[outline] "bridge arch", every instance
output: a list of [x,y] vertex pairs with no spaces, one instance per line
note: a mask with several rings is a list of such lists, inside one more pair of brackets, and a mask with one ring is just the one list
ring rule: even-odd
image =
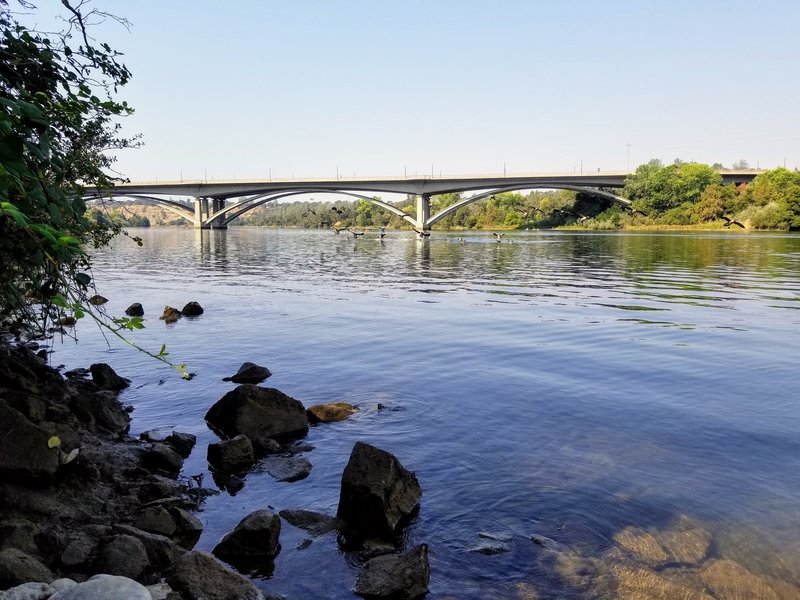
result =
[[402,218],[416,227],[416,219],[396,207],[382,201],[359,193],[346,191],[308,188],[310,189],[275,192],[253,196],[247,200],[245,206],[242,201],[232,205],[210,216],[209,220],[228,214],[221,222],[225,226],[239,216],[255,208],[268,202],[282,198],[312,193],[317,194],[329,194],[344,195],[365,200],[382,208]]
[[[106,197],[111,199],[120,198],[124,198],[139,199],[151,201],[176,214],[191,221],[194,221],[194,211],[182,203],[158,197],[140,194],[111,194]],[[101,201],[104,197],[96,196],[88,196],[83,198],[86,201]]]
[[525,184],[524,186],[520,185],[506,186],[479,193],[464,199],[444,209],[429,219],[427,223],[428,227],[445,218],[459,209],[475,202],[501,193],[529,189],[563,189],[587,194],[619,204],[625,207],[630,207],[631,201],[627,199],[608,192],[580,186],[565,184],[554,185],[552,184],[545,184],[537,185]]

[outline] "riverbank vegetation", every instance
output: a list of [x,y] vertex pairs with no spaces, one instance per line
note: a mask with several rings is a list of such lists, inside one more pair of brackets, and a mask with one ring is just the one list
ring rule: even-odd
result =
[[65,1],[70,17],[67,31],[60,34],[43,34],[19,25],[5,1],[0,3],[0,191],[0,314],[44,331],[48,324],[64,318],[66,311],[79,318],[85,311],[87,297],[93,290],[89,258],[84,248],[101,246],[120,229],[109,221],[99,222],[86,219],[83,186],[111,187],[115,179],[110,168],[115,160],[107,151],[131,147],[137,142],[121,137],[116,119],[132,113],[127,104],[114,99],[118,88],[126,84],[131,74],[108,45],[92,41],[84,27],[86,20],[105,16],[94,12],[85,15]]

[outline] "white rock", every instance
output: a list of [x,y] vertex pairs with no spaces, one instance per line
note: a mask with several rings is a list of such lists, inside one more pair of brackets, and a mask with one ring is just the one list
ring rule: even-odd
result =
[[51,596],[49,600],[107,600],[111,599],[118,600],[153,600],[147,588],[133,580],[125,577],[103,574],[94,576],[85,582],[74,585]]
[[0,593],[0,600],[44,600],[52,596],[55,590],[48,584],[36,582],[30,582],[13,587]]

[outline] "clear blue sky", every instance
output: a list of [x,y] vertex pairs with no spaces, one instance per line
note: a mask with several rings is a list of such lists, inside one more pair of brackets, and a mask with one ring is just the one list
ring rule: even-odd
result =
[[311,176],[372,175],[493,173],[556,171],[591,170],[621,170],[627,167],[629,141],[631,167],[653,158],[730,163],[745,158],[753,167],[800,166],[800,2],[794,1],[545,1],[260,1],[214,2],[207,0],[137,1],[97,0],[94,5],[131,20],[131,30],[106,24],[97,35],[122,52],[135,78],[120,94],[137,110],[125,123],[126,131],[142,133],[145,147],[119,155],[118,168],[132,180],[267,177]]

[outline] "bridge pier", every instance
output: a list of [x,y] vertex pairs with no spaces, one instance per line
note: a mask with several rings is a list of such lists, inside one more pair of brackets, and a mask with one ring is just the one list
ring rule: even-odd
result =
[[223,224],[224,216],[221,216],[214,219],[209,219],[215,214],[225,208],[227,202],[223,199],[211,199],[211,205],[208,198],[195,198],[194,215],[193,225],[195,229],[227,229],[227,225]]
[[432,228],[429,222],[430,218],[430,202],[431,194],[422,194],[417,196],[416,205],[416,227],[418,231],[428,231]]

